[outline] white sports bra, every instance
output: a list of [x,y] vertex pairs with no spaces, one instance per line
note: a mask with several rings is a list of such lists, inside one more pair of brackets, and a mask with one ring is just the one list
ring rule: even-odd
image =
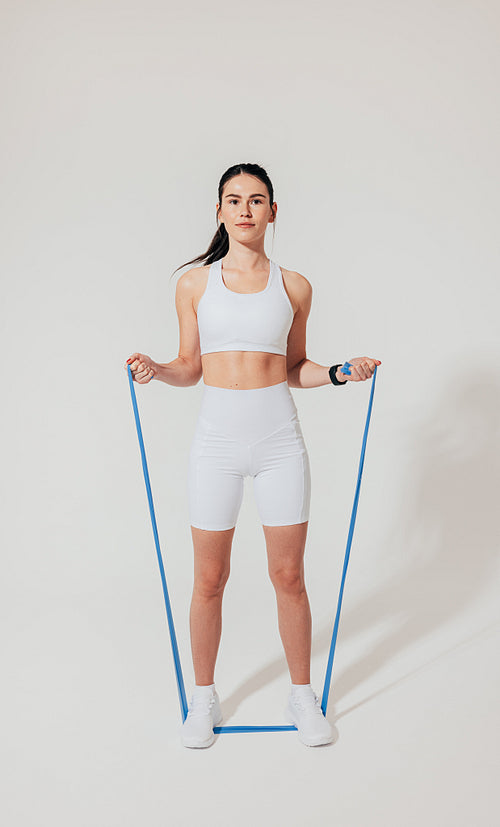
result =
[[226,287],[222,278],[222,259],[211,263],[206,288],[199,302],[197,313],[201,354],[223,351],[260,351],[286,355],[288,334],[293,320],[293,308],[284,287],[282,273],[278,264],[270,259],[270,271],[266,288],[256,293],[238,293]]

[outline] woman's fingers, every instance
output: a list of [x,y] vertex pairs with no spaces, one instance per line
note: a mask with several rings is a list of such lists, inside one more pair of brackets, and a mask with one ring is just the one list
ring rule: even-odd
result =
[[361,363],[355,366],[356,373],[357,378],[358,376],[358,381],[362,381],[366,379],[365,368],[364,363]]
[[354,377],[354,381],[362,381],[366,378],[363,372],[362,367],[361,365],[353,365],[351,368],[351,373],[352,373]]
[[126,362],[124,367],[126,371],[129,366],[132,372],[137,369],[140,361],[141,355],[137,353],[133,353]]
[[375,370],[375,367],[381,364],[380,360],[373,359],[369,357],[358,357],[350,360],[351,368],[351,377],[346,377],[352,381],[364,381],[372,376]]
[[130,366],[133,380],[139,383],[144,384],[150,381],[155,375],[150,358],[139,353],[133,353],[124,365],[126,371]]
[[141,383],[145,383],[149,381],[153,376],[153,372],[152,368],[144,362],[140,362],[136,375],[136,379]]

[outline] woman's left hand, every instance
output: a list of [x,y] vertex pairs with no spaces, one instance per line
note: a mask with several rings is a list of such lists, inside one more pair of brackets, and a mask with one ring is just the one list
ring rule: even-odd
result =
[[381,361],[370,357],[357,357],[355,358],[349,359],[351,375],[341,373],[342,380],[345,379],[348,381],[363,381],[370,378],[373,374],[376,366],[378,367],[381,363]]

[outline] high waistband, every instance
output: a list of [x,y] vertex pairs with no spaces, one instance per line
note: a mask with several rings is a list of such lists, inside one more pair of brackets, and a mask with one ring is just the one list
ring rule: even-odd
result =
[[217,391],[235,391],[247,393],[255,391],[259,391],[266,390],[280,386],[288,386],[287,380],[273,385],[256,388],[249,389],[231,388],[224,388],[216,386],[212,386],[207,384],[202,379],[202,384],[204,388],[209,388],[213,389]]
[[203,394],[198,418],[218,432],[225,434],[241,441],[252,442],[274,432],[291,420],[299,417],[287,380],[273,385],[250,389],[242,389],[222,388],[203,384]]

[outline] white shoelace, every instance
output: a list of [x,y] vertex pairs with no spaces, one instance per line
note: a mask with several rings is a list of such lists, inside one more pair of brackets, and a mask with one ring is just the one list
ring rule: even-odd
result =
[[188,714],[195,715],[205,715],[208,713],[210,713],[215,702],[215,696],[203,697],[205,696],[193,696],[192,700],[188,707]]
[[292,695],[292,701],[301,711],[308,712],[315,714],[319,713],[322,717],[323,715],[318,697],[315,692],[311,695],[304,697],[297,695]]

